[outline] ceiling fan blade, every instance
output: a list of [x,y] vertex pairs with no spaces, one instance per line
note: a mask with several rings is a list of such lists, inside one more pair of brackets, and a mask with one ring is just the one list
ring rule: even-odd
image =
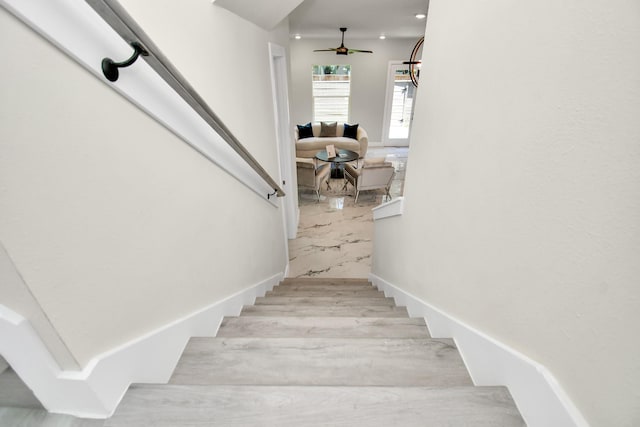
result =
[[370,50],[350,49],[344,46],[344,35],[347,29],[348,28],[342,27],[339,29],[342,33],[341,45],[337,48],[323,49],[317,49],[313,52],[330,51],[335,51],[337,55],[346,55],[354,53],[374,53]]

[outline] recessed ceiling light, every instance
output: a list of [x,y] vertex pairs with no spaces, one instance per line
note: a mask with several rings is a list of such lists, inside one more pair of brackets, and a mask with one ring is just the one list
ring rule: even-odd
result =
[[300,34],[297,34],[293,37],[298,40],[302,38]]
[[379,39],[383,40],[387,38],[386,37],[384,34],[381,34],[379,37]]
[[426,14],[422,13],[418,13],[414,16],[418,19],[422,19],[426,18]]

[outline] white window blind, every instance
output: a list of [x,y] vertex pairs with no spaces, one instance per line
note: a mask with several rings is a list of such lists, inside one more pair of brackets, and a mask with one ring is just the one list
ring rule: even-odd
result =
[[314,122],[328,121],[349,122],[350,80],[350,65],[313,65],[312,84]]

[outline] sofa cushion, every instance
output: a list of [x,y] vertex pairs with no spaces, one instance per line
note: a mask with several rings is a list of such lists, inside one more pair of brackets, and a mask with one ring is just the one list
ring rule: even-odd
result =
[[316,150],[312,156],[318,151],[326,149],[326,146],[330,144],[334,145],[336,149],[341,148],[358,152],[360,148],[359,142],[350,138],[338,137],[333,138],[314,137],[310,138],[306,138],[296,143],[297,150]]
[[310,122],[305,125],[297,125],[298,131],[298,138],[300,139],[312,137],[314,136],[311,122]]
[[337,122],[321,122],[321,126],[320,137],[336,137]]
[[347,138],[357,139],[357,135],[358,129],[359,124],[350,125],[346,123],[345,122],[344,127],[343,136]]

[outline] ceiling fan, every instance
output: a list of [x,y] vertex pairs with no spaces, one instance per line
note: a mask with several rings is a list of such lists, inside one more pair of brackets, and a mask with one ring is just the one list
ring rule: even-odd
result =
[[314,52],[325,51],[335,51],[337,55],[346,55],[358,52],[363,53],[373,53],[373,51],[367,50],[350,49],[344,46],[344,34],[348,28],[343,27],[339,29],[342,33],[342,39],[341,44],[338,48],[320,49],[314,50]]

